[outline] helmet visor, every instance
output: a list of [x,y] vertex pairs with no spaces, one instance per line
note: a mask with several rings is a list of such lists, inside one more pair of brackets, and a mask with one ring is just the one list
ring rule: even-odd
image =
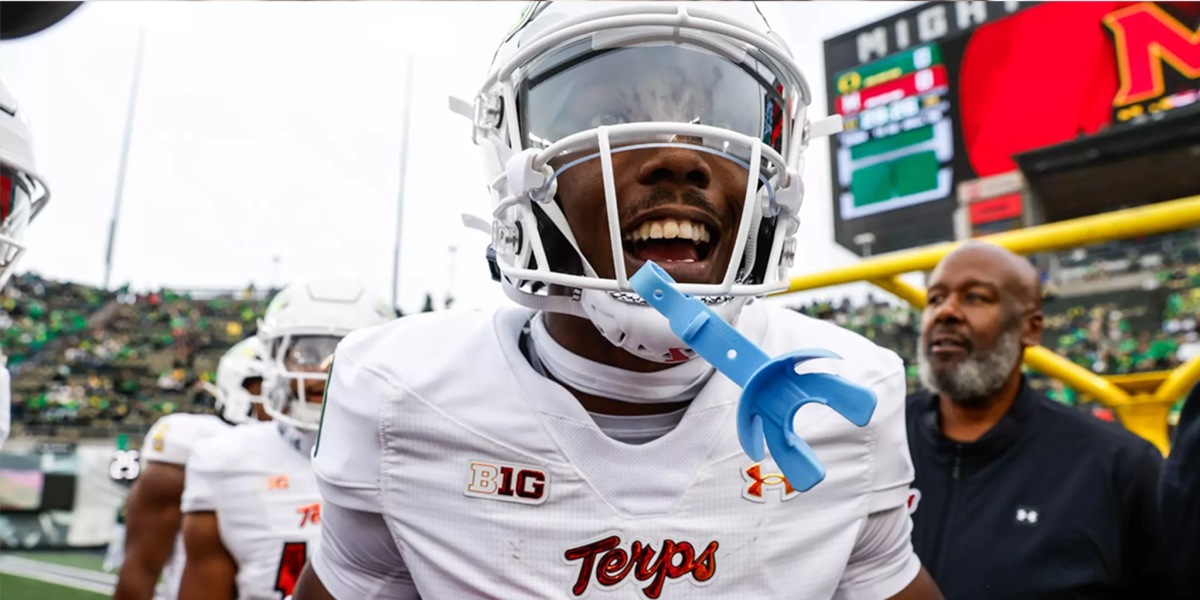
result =
[[322,369],[324,361],[333,353],[342,338],[338,336],[298,336],[291,339],[283,355],[283,361],[286,368],[290,371],[318,371]]
[[785,99],[772,71],[748,52],[738,61],[698,48],[673,44],[643,45],[594,49],[591,37],[563,47],[540,60],[522,82],[518,99],[525,147],[543,148],[570,135],[599,127],[629,123],[666,122],[709,125],[759,139],[779,151],[782,145]]

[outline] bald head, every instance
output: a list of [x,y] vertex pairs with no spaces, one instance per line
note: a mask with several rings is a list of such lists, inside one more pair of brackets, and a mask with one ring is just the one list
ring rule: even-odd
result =
[[939,262],[931,277],[931,282],[937,279],[940,274],[948,270],[972,272],[979,274],[989,274],[1002,289],[1020,304],[1034,308],[1040,309],[1042,304],[1042,295],[1040,274],[1034,265],[1027,259],[995,244],[976,241],[969,241],[950,253]]
[[1040,278],[1037,269],[1027,260],[999,246],[978,242],[969,242],[947,255],[936,267],[930,277],[919,351],[922,382],[927,387],[960,404],[986,403],[1006,382],[1019,375],[1020,359],[1024,348],[1039,343],[1042,327]]

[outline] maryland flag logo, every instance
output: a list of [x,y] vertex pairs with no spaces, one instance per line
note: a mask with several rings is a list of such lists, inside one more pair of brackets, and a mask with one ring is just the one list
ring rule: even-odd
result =
[[159,427],[152,439],[152,447],[157,452],[162,452],[165,444],[165,435],[170,426],[165,423]]

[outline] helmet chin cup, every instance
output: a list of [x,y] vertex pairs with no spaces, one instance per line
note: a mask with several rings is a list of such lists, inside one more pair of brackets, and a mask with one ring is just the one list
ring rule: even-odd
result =
[[[665,364],[684,363],[694,358],[698,355],[672,331],[668,319],[630,293],[627,300],[605,291],[586,289],[581,291],[579,302],[588,318],[609,342],[642,359]],[[738,296],[715,304],[709,307],[728,323],[735,323],[742,309],[752,297]]]

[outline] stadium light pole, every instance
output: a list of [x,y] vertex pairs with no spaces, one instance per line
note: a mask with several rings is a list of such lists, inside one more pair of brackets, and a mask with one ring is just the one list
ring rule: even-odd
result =
[[145,28],[140,26],[139,31],[130,93],[122,145],[113,209],[108,234],[103,285],[104,290],[109,290],[117,225],[119,219],[127,168],[128,157],[140,83],[145,41]]
[[392,306],[399,307],[398,299],[400,264],[400,256],[404,209],[408,150],[409,145],[410,119],[412,107],[413,56],[410,52],[407,58],[405,72],[404,110],[402,120],[402,132],[396,224],[393,259]]

